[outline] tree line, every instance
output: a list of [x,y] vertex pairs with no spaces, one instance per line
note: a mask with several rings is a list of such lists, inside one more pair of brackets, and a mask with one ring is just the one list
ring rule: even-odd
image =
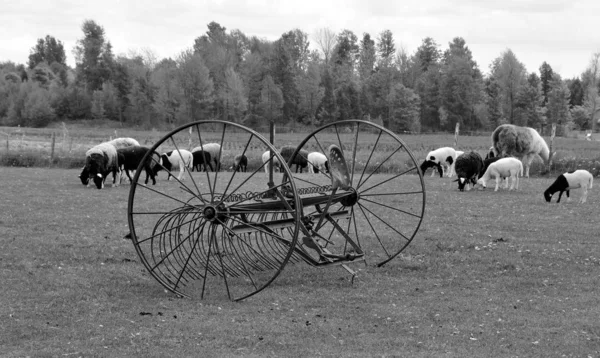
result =
[[343,119],[361,118],[379,123],[394,131],[427,132],[452,130],[458,122],[463,130],[490,130],[503,123],[532,126],[546,132],[550,124],[557,124],[559,135],[574,129],[595,129],[600,87],[600,52],[592,55],[589,66],[577,78],[563,79],[544,61],[537,72],[529,72],[510,49],[501,53],[489,66],[489,74],[483,75],[463,37],[455,37],[444,50],[430,37],[424,38],[414,53],[408,54],[404,48],[397,48],[391,31],[385,30],[375,37],[365,32],[360,38],[349,29],[336,33],[325,27],[310,36],[315,45],[311,51],[309,35],[299,29],[290,30],[274,41],[247,36],[239,30],[230,31],[216,22],[209,23],[205,33],[195,39],[193,45],[173,58],[158,59],[149,49],[115,57],[103,27],[92,20],[85,20],[81,27],[83,34],[74,49],[76,68],[67,67],[64,44],[50,35],[39,39],[31,49],[28,64],[0,63],[0,125],[41,127],[58,120],[107,119],[118,121],[125,125],[153,128],[171,127],[199,119],[219,119],[241,123],[251,127],[262,126],[272,121],[280,125],[316,126]]

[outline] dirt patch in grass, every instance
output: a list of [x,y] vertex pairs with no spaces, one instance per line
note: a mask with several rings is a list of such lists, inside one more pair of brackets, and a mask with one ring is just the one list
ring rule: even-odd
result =
[[[143,268],[130,241],[123,238],[128,232],[126,213],[129,185],[99,190],[83,187],[77,178],[78,170],[28,168],[2,168],[0,277],[4,286],[0,293],[0,340],[3,354],[10,356],[133,356],[155,357],[174,356],[392,356],[427,357],[598,356],[600,352],[600,300],[597,289],[600,278],[600,249],[598,231],[600,196],[593,188],[585,205],[575,203],[581,194],[575,189],[572,202],[546,204],[541,193],[555,178],[522,179],[519,192],[480,190],[459,193],[452,180],[426,177],[427,197],[426,217],[416,238],[401,255],[382,268],[358,265],[359,275],[353,285],[343,268],[315,269],[302,264],[289,265],[270,287],[247,300],[235,304],[220,296],[200,300],[180,299],[167,292]],[[161,179],[157,185],[174,185]]]

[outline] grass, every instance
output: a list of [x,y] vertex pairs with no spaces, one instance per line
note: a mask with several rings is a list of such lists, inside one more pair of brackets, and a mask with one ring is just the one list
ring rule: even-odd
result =
[[[351,286],[348,275],[342,268],[315,269],[302,264],[288,266],[269,288],[238,304],[217,296],[204,300],[179,299],[168,293],[145,271],[130,241],[122,239],[128,232],[126,213],[129,185],[101,190],[84,188],[77,178],[78,170],[35,168],[2,168],[3,197],[0,202],[2,247],[0,254],[0,277],[4,286],[0,293],[0,339],[3,356],[129,356],[152,357],[177,356],[304,356],[515,357],[583,357],[600,355],[600,299],[597,292],[600,275],[600,247],[597,243],[600,196],[594,187],[583,205],[575,203],[581,193],[572,191],[573,202],[546,204],[541,193],[555,178],[522,179],[519,192],[459,191],[451,180],[426,177],[427,203],[425,220],[413,243],[398,257],[382,268],[360,266],[359,278]],[[162,178],[157,185],[173,185]]]

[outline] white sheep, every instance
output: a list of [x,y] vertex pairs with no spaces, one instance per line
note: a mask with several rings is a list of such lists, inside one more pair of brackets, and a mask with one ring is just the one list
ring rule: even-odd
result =
[[328,173],[329,171],[328,159],[323,153],[317,152],[310,152],[307,157],[308,163],[308,169],[309,173],[319,173],[319,171],[324,173]]
[[176,169],[179,169],[179,174],[177,178],[178,180],[183,181],[184,179],[183,175],[186,167],[191,170],[193,166],[193,157],[192,153],[184,149],[180,149],[161,154],[158,164],[154,166],[154,175],[156,176],[160,170],[168,170],[168,180],[170,180],[171,172]]
[[271,161],[271,158],[270,150],[268,150],[263,153],[262,157],[262,161],[264,165],[264,169],[267,174],[269,173],[269,167],[271,162],[276,166],[275,167],[274,169],[280,167],[280,164],[278,159],[274,154]]
[[220,169],[220,159],[221,145],[217,143],[206,143],[202,145],[194,148],[190,151],[193,153],[200,150],[210,153],[211,159],[214,161],[215,165],[215,171],[219,171]]
[[[421,170],[423,174],[430,167],[436,167],[441,178],[442,176],[452,177],[454,174],[454,163],[457,157],[457,153],[453,148],[449,147],[442,147],[428,153],[425,160],[421,165]],[[435,172],[432,172],[432,176],[433,176]],[[446,171],[446,167],[448,168]]]
[[575,170],[559,175],[552,185],[544,192],[544,197],[547,202],[551,201],[553,194],[560,191],[557,203],[559,203],[563,192],[566,191],[568,200],[570,200],[569,193],[570,189],[575,189],[582,188],[583,193],[579,203],[585,203],[587,198],[588,190],[592,188],[593,182],[593,175],[586,170]]
[[487,182],[493,178],[496,179],[495,191],[498,191],[500,182],[506,177],[505,188],[508,188],[510,178],[512,178],[512,184],[509,190],[518,190],[519,175],[523,176],[523,163],[518,159],[511,157],[502,158],[490,164],[482,177],[477,182],[485,188],[487,187]]

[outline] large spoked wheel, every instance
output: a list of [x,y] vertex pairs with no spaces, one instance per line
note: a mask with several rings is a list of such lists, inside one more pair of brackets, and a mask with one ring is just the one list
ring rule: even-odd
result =
[[[281,173],[275,173],[272,183],[264,167],[284,162],[278,151],[259,133],[235,123],[220,121],[200,121],[185,125],[169,133],[153,146],[136,171],[130,191],[128,206],[128,220],[132,240],[138,255],[149,273],[168,290],[181,296],[204,298],[210,296],[225,295],[232,300],[241,300],[261,291],[277,277],[291,257],[298,237],[301,214],[297,208],[301,207],[295,185],[288,167],[281,164]],[[194,162],[186,163],[182,173],[176,165],[169,166],[163,159],[158,160],[156,155],[171,152],[171,157],[180,157],[187,161],[187,151],[191,152],[196,165],[209,157],[197,151],[198,147],[203,147],[205,152],[212,151],[207,171],[192,171]],[[143,163],[147,161],[154,167],[159,168],[156,185],[146,184],[141,179],[144,171]],[[247,157],[247,167],[234,165],[235,156]],[[260,223],[275,221],[278,225],[266,227]],[[264,164],[261,156],[265,151],[269,151]]]
[[[302,198],[309,196],[328,195],[332,192],[327,186],[332,184],[330,171],[334,153],[330,151],[330,146],[334,145],[341,149],[349,176],[347,190],[338,190],[336,195],[345,195],[342,200],[330,200],[323,198],[315,205],[305,206],[303,215],[313,219],[309,226],[313,229],[311,237],[335,257],[359,257],[369,264],[382,266],[402,252],[413,240],[423,220],[425,208],[425,187],[418,163],[408,147],[395,133],[370,122],[358,120],[348,120],[325,125],[307,136],[297,147],[294,153],[287,158],[297,190]],[[319,164],[314,151],[325,155],[329,161],[327,166]]]

